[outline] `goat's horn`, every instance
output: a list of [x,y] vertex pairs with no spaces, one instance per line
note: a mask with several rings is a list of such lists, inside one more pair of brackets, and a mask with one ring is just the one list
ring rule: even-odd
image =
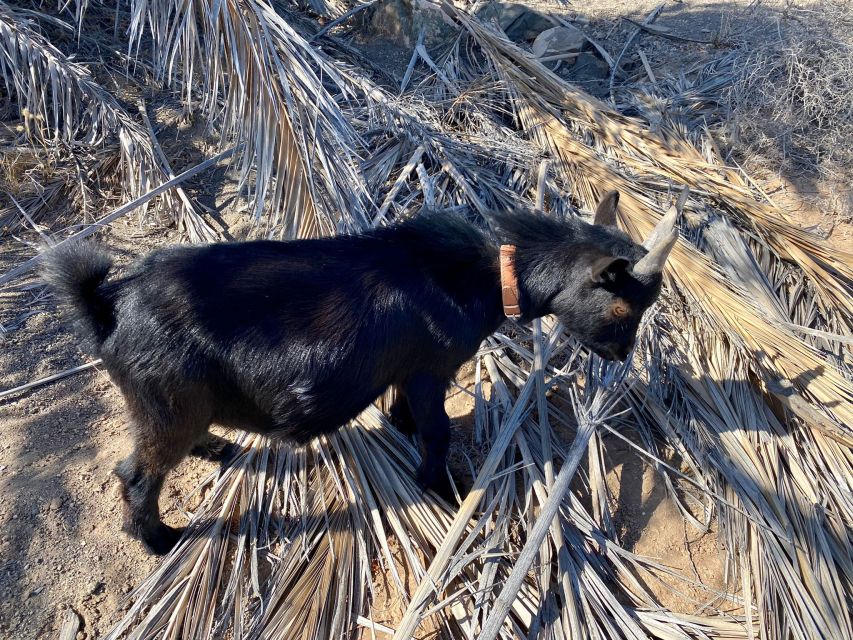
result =
[[670,252],[678,238],[678,233],[675,229],[671,229],[668,235],[656,238],[656,243],[648,253],[635,264],[633,271],[636,275],[651,275],[661,273]]
[[648,254],[636,263],[633,269],[634,273],[640,275],[650,275],[662,272],[665,263],[678,237],[678,232],[676,228],[676,223],[689,194],[689,190],[686,186],[680,194],[676,204],[671,207],[650,234],[644,243],[644,247],[648,250]]

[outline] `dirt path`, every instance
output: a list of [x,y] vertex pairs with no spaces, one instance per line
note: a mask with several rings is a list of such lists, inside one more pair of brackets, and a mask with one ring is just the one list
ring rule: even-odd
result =
[[[97,637],[120,617],[124,595],[157,566],[157,559],[148,555],[140,544],[120,532],[121,508],[112,469],[130,450],[120,395],[103,370],[91,370],[0,403],[0,607],[0,638],[45,638],[56,632],[63,610],[72,608],[81,619],[81,638]],[[89,360],[51,299],[31,302],[41,291],[37,290],[1,294],[5,323],[13,315],[34,311],[23,327],[5,336],[0,353],[0,389],[5,389],[55,373]],[[215,466],[192,458],[181,465],[168,479],[161,503],[167,521],[178,525],[186,521],[179,509],[180,500]],[[135,228],[118,225],[112,246],[130,253],[175,239],[164,232],[135,238]],[[4,272],[21,261],[15,252],[0,252],[0,271]]]

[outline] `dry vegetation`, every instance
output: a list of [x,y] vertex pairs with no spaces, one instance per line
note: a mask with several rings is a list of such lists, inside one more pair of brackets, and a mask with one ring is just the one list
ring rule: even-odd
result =
[[730,105],[743,157],[760,159],[778,169],[815,171],[839,181],[849,181],[853,155],[849,142],[853,137],[853,16],[846,2],[825,2],[806,9],[789,8],[791,20],[787,21],[783,32],[781,28],[766,30],[760,39],[757,33],[748,34],[743,53],[734,62],[735,79],[729,93]]
[[[848,180],[853,136],[850,10],[840,2],[798,8],[709,5],[701,12],[670,4],[657,14],[583,16],[549,4],[524,24],[567,25],[594,40],[578,56],[539,61],[518,24],[466,5],[394,2],[407,37],[377,41],[370,12],[344,0],[303,5],[257,0],[132,0],[127,6],[80,2],[55,13],[0,2],[0,102],[3,187],[11,196],[0,211],[4,272],[34,256],[38,246],[86,229],[110,209],[225,148],[237,147],[231,171],[189,181],[131,214],[137,230],[173,227],[190,241],[237,236],[288,238],[382,224],[426,207],[456,209],[478,222],[490,207],[541,207],[555,215],[584,215],[600,194],[615,187],[621,191],[620,226],[642,239],[685,185],[689,189],[661,303],[649,315],[632,362],[609,366],[586,353],[550,318],[526,328],[509,323],[485,344],[460,383],[466,397],[452,465],[462,493],[456,506],[420,493],[412,478],[419,453],[374,407],[341,432],[301,450],[238,434],[243,453],[228,467],[209,474],[186,504],[190,533],[128,596],[80,632],[112,638],[333,638],[348,637],[752,639],[778,640],[852,637],[851,498],[853,253],[807,231],[734,162],[778,172],[811,171],[833,184]],[[717,542],[720,574],[673,569],[668,558],[645,557],[615,492],[610,451],[622,449],[655,472],[692,563],[687,537]],[[50,302],[30,273],[14,279],[0,275],[0,338],[13,354],[49,316]],[[11,495],[26,474],[14,462],[28,453],[13,430],[27,427],[27,395],[0,396],[0,428],[12,443],[0,451],[0,490]],[[0,616],[0,633],[33,637],[80,625],[76,614],[15,617],[11,599]],[[16,386],[26,358],[4,358],[0,387]],[[12,564],[26,543],[12,535],[0,538],[0,554]],[[99,239],[134,250],[122,232],[106,227]],[[0,515],[12,529],[13,508]]]
[[731,114],[727,121],[728,138],[738,158],[749,170],[763,173],[776,172],[800,183],[815,182],[813,203],[849,223],[853,214],[853,192],[850,187],[853,150],[849,144],[853,136],[853,15],[847,2],[827,1],[805,8],[788,7],[783,30],[780,17],[774,28],[746,33],[738,55],[732,59],[734,80],[726,93]]

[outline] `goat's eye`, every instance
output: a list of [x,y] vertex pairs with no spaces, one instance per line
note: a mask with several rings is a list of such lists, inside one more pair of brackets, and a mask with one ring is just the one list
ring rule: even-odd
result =
[[612,315],[616,318],[623,318],[627,317],[630,313],[630,308],[627,302],[621,299],[617,299],[612,303],[611,307],[611,311]]

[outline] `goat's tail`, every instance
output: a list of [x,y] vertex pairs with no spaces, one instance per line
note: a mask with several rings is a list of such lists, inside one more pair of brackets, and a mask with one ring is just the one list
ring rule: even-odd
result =
[[61,301],[72,309],[77,324],[81,332],[97,351],[115,327],[113,298],[104,290],[105,280],[113,265],[111,256],[91,243],[75,242],[77,243],[63,244],[47,250],[42,261],[42,274],[44,279]]

